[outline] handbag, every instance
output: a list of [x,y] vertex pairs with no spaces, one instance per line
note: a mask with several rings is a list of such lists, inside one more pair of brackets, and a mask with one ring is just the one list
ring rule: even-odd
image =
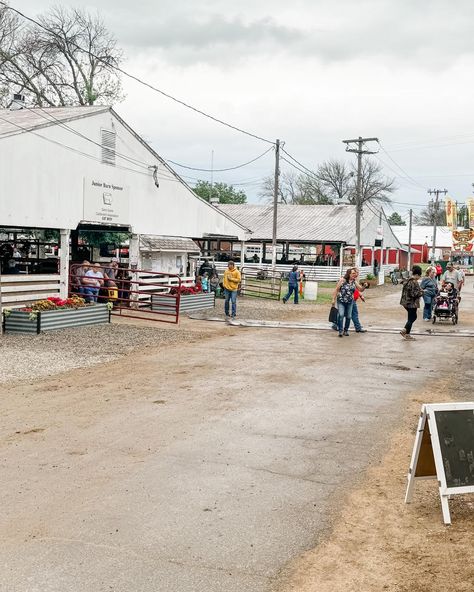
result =
[[330,312],[329,315],[329,319],[328,319],[330,323],[336,324],[338,319],[338,310],[335,306],[331,306]]

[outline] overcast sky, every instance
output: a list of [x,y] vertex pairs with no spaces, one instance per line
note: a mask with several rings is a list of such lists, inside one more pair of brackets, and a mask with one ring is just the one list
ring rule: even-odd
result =
[[[472,193],[474,173],[474,76],[474,8],[471,0],[282,0],[203,0],[199,2],[188,0],[98,0],[95,4],[63,1],[63,5],[80,6],[100,13],[127,55],[124,68],[173,95],[217,117],[266,138],[284,140],[287,151],[311,169],[329,158],[347,158],[341,139],[377,136],[390,157],[382,150],[379,155],[387,175],[398,177],[394,201],[422,205],[429,199],[426,188],[447,188],[451,196],[461,202]],[[268,145],[220,126],[125,78],[126,99],[116,109],[164,158],[209,169],[213,150],[215,169],[242,163],[262,153]],[[243,184],[251,202],[257,200],[260,178],[273,173],[271,153],[253,165],[228,173],[214,173],[214,180]],[[14,0],[12,4],[32,17],[48,8],[52,3],[42,0]],[[188,173],[176,167],[177,172],[210,179],[210,173]],[[398,211],[405,211],[408,206],[394,205]]]

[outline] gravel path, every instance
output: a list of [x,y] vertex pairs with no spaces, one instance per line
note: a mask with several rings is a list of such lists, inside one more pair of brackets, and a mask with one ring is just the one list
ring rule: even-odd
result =
[[[124,324],[111,322],[111,324],[56,331],[33,336],[10,334],[3,335],[0,339],[0,384],[20,380],[45,377],[69,370],[87,367],[111,361],[138,349],[178,343],[193,339],[199,339],[210,334],[191,329],[192,325],[182,323],[180,327],[166,328],[141,324]],[[316,304],[301,300],[298,306],[289,301],[285,306],[282,302],[247,297],[238,299],[237,318],[257,320],[276,320],[299,321],[326,318],[329,310],[329,303]],[[215,308],[194,313],[190,316],[200,319],[217,318],[224,320],[224,299],[217,299]],[[394,290],[391,285],[368,294],[369,299]],[[323,288],[320,293],[332,293],[330,289]]]
[[[239,298],[237,304],[237,317],[241,318],[259,320],[292,320],[301,319],[321,310],[322,306],[330,307],[328,305],[317,304],[301,301],[297,306],[291,302],[284,304],[281,302],[270,300],[250,298]],[[224,299],[217,299],[215,308],[193,313],[191,318],[199,318],[203,319],[214,318],[225,318],[224,311]]]
[[49,332],[34,336],[10,334],[3,335],[0,339],[0,384],[25,379],[40,378],[77,368],[87,367],[111,361],[125,355],[134,350],[149,347],[179,343],[194,338],[200,338],[201,333],[154,327],[147,327],[113,323],[105,325],[86,327]]

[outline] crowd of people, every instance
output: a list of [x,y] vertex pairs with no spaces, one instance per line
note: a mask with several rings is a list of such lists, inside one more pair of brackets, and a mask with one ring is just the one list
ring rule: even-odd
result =
[[465,275],[459,264],[455,266],[452,262],[448,262],[445,273],[441,273],[440,266],[432,266],[427,269],[422,280],[422,268],[417,265],[413,266],[411,277],[404,283],[400,303],[407,312],[407,321],[400,333],[405,340],[412,340],[416,339],[411,335],[412,326],[417,319],[417,312],[420,307],[420,302],[422,298],[424,303],[423,312],[423,320],[429,323],[432,319],[433,308],[440,299],[445,299],[448,307],[457,318],[457,312],[463,286],[465,282]]
[[113,258],[110,262],[103,265],[99,263],[91,263],[85,259],[80,265],[71,267],[71,282],[72,292],[81,296],[89,303],[106,302],[120,302],[123,306],[128,302],[130,291],[130,283],[131,277],[127,269],[120,266],[117,259]]

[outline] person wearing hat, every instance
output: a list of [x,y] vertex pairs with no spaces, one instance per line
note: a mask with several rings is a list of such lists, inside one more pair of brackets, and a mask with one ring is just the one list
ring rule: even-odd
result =
[[453,264],[451,261],[447,263],[447,268],[442,277],[442,283],[443,285],[448,282],[452,283],[455,290],[458,291],[462,280],[460,273],[455,269]]

